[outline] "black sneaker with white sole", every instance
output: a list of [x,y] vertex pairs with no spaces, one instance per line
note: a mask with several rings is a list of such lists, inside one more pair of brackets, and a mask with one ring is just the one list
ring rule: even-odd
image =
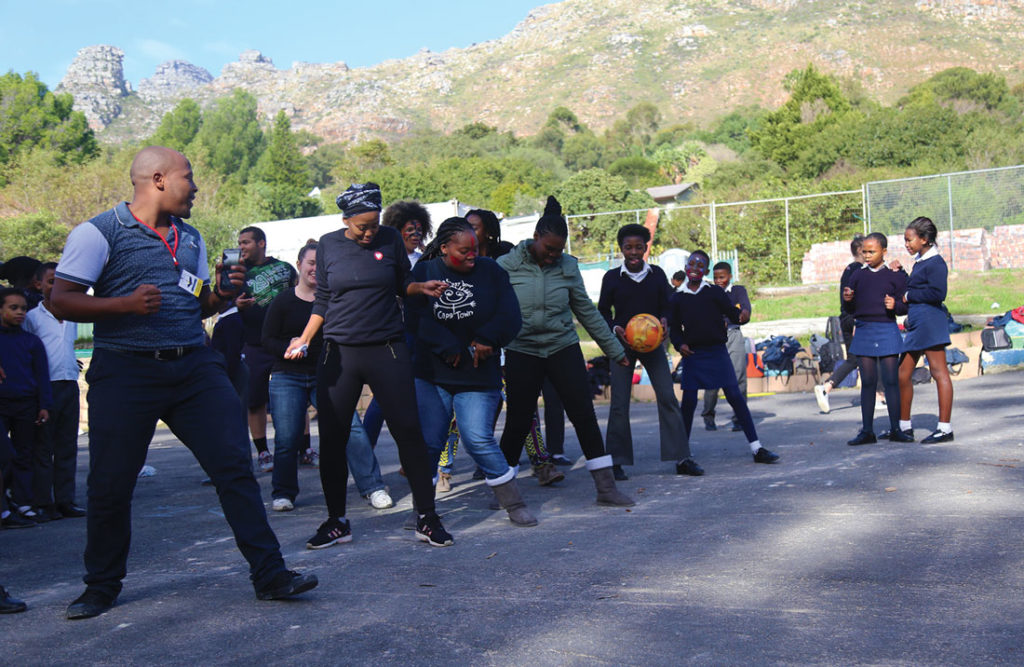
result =
[[454,543],[452,535],[445,530],[441,523],[439,516],[434,512],[430,512],[419,518],[416,530],[416,534],[417,538],[433,546],[441,547],[450,546]]
[[319,584],[316,575],[298,573],[294,571],[285,570],[280,572],[264,587],[256,591],[257,598],[261,600],[275,600],[286,599],[313,589]]
[[322,549],[337,544],[351,542],[352,536],[349,520],[343,522],[336,518],[331,517],[318,528],[317,532],[306,544],[306,549]]

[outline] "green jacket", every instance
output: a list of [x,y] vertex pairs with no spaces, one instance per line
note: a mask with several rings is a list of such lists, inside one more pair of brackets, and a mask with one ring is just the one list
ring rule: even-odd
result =
[[505,349],[544,358],[579,342],[573,321],[573,314],[610,359],[617,362],[625,357],[625,350],[587,294],[576,258],[565,254],[553,265],[542,268],[534,260],[528,249],[534,240],[524,240],[496,262],[507,271],[521,309],[523,325],[518,335]]

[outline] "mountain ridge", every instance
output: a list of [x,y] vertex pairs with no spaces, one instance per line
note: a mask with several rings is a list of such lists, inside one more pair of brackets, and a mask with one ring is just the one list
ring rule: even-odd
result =
[[1003,74],[1014,83],[1024,77],[1024,0],[860,0],[837,2],[810,0],[680,0],[639,4],[628,0],[569,0],[535,8],[507,36],[439,53],[424,50],[411,57],[353,69],[343,63],[296,63],[283,70],[257,50],[246,51],[216,76],[183,60],[160,65],[153,77],[140,82],[137,92],[123,77],[123,51],[109,44],[82,49],[57,89],[71,93],[101,139],[108,142],[143,138],[154,132],[164,114],[184,97],[193,97],[203,106],[241,86],[257,98],[260,112],[269,119],[282,109],[291,117],[293,129],[307,129],[329,141],[356,141],[367,138],[400,136],[427,127],[448,132],[475,120],[523,135],[537,131],[553,107],[565,104],[594,129],[603,129],[639,101],[653,101],[668,121],[705,121],[747,104],[775,107],[786,99],[782,81],[786,73],[812,63],[824,71],[856,82],[877,100],[892,103],[911,86],[948,67],[960,66]]

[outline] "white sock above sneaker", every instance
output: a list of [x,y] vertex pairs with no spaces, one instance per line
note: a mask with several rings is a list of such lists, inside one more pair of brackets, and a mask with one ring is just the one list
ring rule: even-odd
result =
[[904,431],[912,429],[912,424],[911,420],[899,420],[899,428]]
[[937,426],[937,430],[941,431],[943,433],[951,433],[952,431],[951,424],[947,422],[948,423],[939,422]]
[[759,440],[755,440],[748,443],[752,453],[756,454],[757,452],[762,446]]

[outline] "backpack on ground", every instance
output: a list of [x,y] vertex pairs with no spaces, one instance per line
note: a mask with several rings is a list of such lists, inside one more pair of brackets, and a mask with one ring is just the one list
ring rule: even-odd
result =
[[825,337],[829,340],[836,343],[842,344],[846,342],[842,327],[842,319],[838,316],[827,317]]
[[760,343],[755,347],[762,352],[762,361],[766,370],[766,374],[791,374],[793,369],[793,360],[802,347],[798,340],[790,336],[774,336]]
[[837,342],[829,341],[820,349],[818,354],[820,371],[824,374],[833,372],[838,364],[844,359],[843,348],[841,344]]
[[925,366],[914,368],[912,375],[912,384],[923,384],[931,382],[931,374],[929,368]]
[[981,333],[982,351],[988,351],[999,350],[1012,348],[1012,342],[1004,327],[1000,326],[983,329]]
[[945,351],[947,366],[951,375],[959,375],[964,364],[969,362],[969,358],[961,349],[954,347],[947,347]]

